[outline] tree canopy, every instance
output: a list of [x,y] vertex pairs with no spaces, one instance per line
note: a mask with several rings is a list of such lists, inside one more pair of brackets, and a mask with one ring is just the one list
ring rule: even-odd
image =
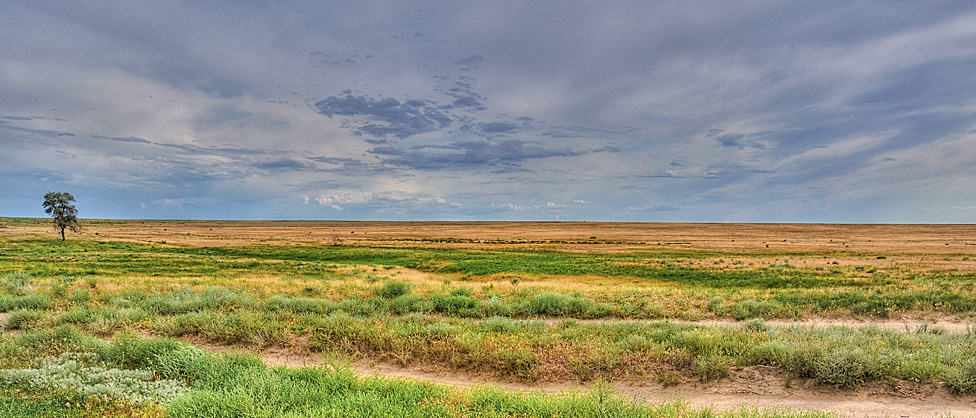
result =
[[65,229],[69,229],[73,232],[78,232],[80,228],[77,217],[78,211],[71,202],[75,202],[75,198],[70,193],[62,192],[49,192],[44,197],[43,205],[45,212],[53,217],[54,225],[56,229],[60,230],[62,241],[65,241]]

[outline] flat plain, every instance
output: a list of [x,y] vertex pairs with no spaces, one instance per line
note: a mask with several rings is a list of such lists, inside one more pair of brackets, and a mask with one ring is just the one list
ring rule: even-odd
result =
[[[47,220],[0,218],[0,319],[4,327],[0,364],[5,385],[0,392],[0,410],[27,416],[331,416],[773,416],[968,416],[976,414],[976,291],[976,225],[695,224],[564,222],[402,222],[85,220],[83,231],[61,243]],[[96,366],[121,375],[144,373],[140,394],[106,389],[94,396],[86,387],[112,387],[112,380],[69,385]],[[75,376],[48,376],[75,366]],[[212,378],[222,372],[235,375],[233,382]]]

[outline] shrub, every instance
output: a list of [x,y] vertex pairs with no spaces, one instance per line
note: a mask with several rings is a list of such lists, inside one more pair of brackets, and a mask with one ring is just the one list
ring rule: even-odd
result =
[[5,278],[5,289],[7,293],[15,295],[23,295],[28,292],[31,280],[30,275],[24,272],[15,272],[13,273],[9,273]]
[[161,351],[155,354],[153,369],[163,377],[169,379],[180,380],[187,383],[200,379],[209,373],[209,367],[212,361],[203,351],[192,346],[184,344],[181,344],[174,348]]
[[236,291],[221,287],[211,287],[199,293],[187,288],[150,298],[142,302],[142,306],[146,311],[165,315],[212,310],[234,310],[240,308],[252,308],[258,306],[258,302],[244,291]]
[[357,316],[366,317],[384,314],[389,308],[389,304],[387,300],[377,297],[366,299],[348,299],[344,300],[338,304],[338,310]]
[[707,309],[717,315],[723,315],[727,310],[726,300],[720,296],[712,296],[708,302]]
[[617,342],[616,346],[621,349],[630,351],[641,352],[647,351],[653,347],[654,343],[646,337],[638,334],[630,334],[623,339]]
[[61,299],[65,298],[67,295],[67,291],[76,280],[76,278],[72,276],[63,276],[51,282],[51,293],[54,298]]
[[264,309],[273,312],[278,312],[283,311],[297,313],[313,313],[326,314],[336,309],[337,305],[329,300],[299,297],[290,297],[282,295],[274,295],[266,300],[264,304]]
[[815,362],[815,378],[819,383],[833,386],[843,389],[856,389],[871,378],[873,374],[870,360],[867,353],[862,350],[836,349],[828,352]]
[[759,302],[749,299],[737,303],[732,309],[732,317],[737,320],[742,320],[759,317],[770,317],[782,310],[782,306],[780,303],[773,301],[763,301]]
[[72,303],[82,305],[86,304],[92,300],[91,296],[89,291],[85,289],[77,289],[71,294],[70,300]]
[[473,295],[473,290],[467,287],[458,287],[460,288],[453,289],[450,293],[451,296],[455,296],[470,297]]
[[432,299],[435,310],[446,315],[460,316],[465,317],[476,316],[475,309],[478,305],[477,301],[467,296],[457,295],[435,295]]
[[62,324],[67,323],[72,324],[87,323],[93,320],[94,318],[92,311],[86,308],[74,308],[61,314],[56,318],[57,322]]
[[45,294],[31,294],[18,297],[10,302],[12,302],[8,309],[22,309],[45,310],[49,309],[51,305],[51,300],[49,295]]
[[392,310],[401,315],[420,311],[422,298],[414,295],[402,295],[394,299],[391,304]]
[[44,312],[40,311],[22,309],[12,312],[4,325],[4,329],[9,330],[13,330],[17,329],[22,330],[33,328],[44,316]]
[[568,312],[570,303],[570,297],[561,294],[551,293],[540,293],[530,298],[527,304],[527,309],[529,313],[537,315],[562,316]]
[[705,356],[698,358],[695,365],[694,373],[699,379],[703,383],[716,380],[729,375],[731,362],[729,358],[715,354],[710,354]]
[[519,326],[511,318],[498,316],[494,316],[485,321],[485,325],[486,329],[491,332],[508,333],[518,330]]
[[966,394],[976,391],[976,360],[971,360],[959,367],[951,369],[950,373],[946,379],[946,384],[949,391],[954,394]]
[[410,287],[409,283],[395,280],[388,280],[381,286],[373,289],[374,294],[387,299],[393,299],[400,296],[406,295],[410,291]]
[[515,313],[515,309],[508,303],[497,296],[492,296],[478,305],[478,316],[483,317],[512,317]]
[[512,376],[525,381],[531,381],[535,379],[536,371],[538,364],[538,360],[529,349],[500,349],[491,353],[491,357],[496,363],[497,370],[502,374]]
[[743,325],[743,329],[756,332],[769,333],[773,331],[772,327],[759,318],[755,318],[746,321]]
[[426,327],[427,332],[434,336],[443,338],[448,337],[459,334],[463,331],[461,328],[455,325],[445,322],[434,322]]
[[30,330],[17,337],[16,344],[38,357],[59,355],[65,352],[85,352],[92,351],[100,344],[91,338],[83,335],[72,325],[62,325],[53,329],[37,330]]
[[123,332],[117,336],[109,346],[99,351],[99,358],[111,365],[126,369],[157,368],[160,363],[160,359],[180,350],[186,345],[173,339],[168,338],[142,339],[130,332]]
[[71,400],[101,399],[110,398],[136,403],[157,402],[166,403],[188,390],[181,383],[173,380],[155,380],[152,372],[148,370],[122,370],[90,365],[90,357],[69,353],[53,358],[42,360],[40,367],[33,369],[13,369],[0,372],[0,382],[7,387],[14,387],[32,393],[62,394]]

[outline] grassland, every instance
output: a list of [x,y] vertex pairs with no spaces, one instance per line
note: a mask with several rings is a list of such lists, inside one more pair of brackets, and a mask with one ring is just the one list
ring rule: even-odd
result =
[[[680,403],[641,404],[618,397],[609,382],[649,382],[666,387],[716,383],[748,368],[771,369],[794,380],[850,392],[867,385],[912,383],[968,399],[976,389],[976,332],[967,325],[957,332],[938,325],[946,322],[967,324],[976,314],[976,250],[956,228],[896,226],[888,235],[879,227],[850,226],[857,239],[841,235],[843,227],[770,226],[765,239],[755,226],[732,225],[726,233],[690,225],[687,233],[654,231],[664,242],[616,225],[508,224],[449,224],[423,225],[380,223],[254,223],[156,221],[92,221],[82,235],[62,244],[38,219],[0,219],[0,366],[5,384],[0,392],[0,412],[26,416],[476,416],[821,416],[816,412],[740,410],[717,412]],[[556,397],[509,393],[486,387],[463,389],[358,376],[348,366],[362,360],[509,382],[581,382],[595,389]],[[282,350],[322,360],[320,368],[269,368],[253,355],[218,355],[194,347],[233,346],[259,355],[264,350]],[[789,321],[865,320],[865,328],[789,325]],[[914,325],[900,330],[869,325],[880,321],[903,321]]]

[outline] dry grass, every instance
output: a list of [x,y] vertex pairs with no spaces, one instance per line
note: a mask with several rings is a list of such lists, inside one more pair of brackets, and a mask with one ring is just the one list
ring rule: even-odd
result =
[[[329,245],[337,243],[344,245],[401,245],[435,247],[531,246],[574,251],[662,248],[732,252],[816,253],[820,254],[873,253],[889,255],[945,255],[976,256],[976,225],[875,225],[853,224],[720,224],[564,222],[366,222],[312,221],[239,221],[85,220],[81,237],[199,246],[268,244],[291,245]],[[0,219],[0,236],[51,236],[53,232],[46,219],[17,220]]]

